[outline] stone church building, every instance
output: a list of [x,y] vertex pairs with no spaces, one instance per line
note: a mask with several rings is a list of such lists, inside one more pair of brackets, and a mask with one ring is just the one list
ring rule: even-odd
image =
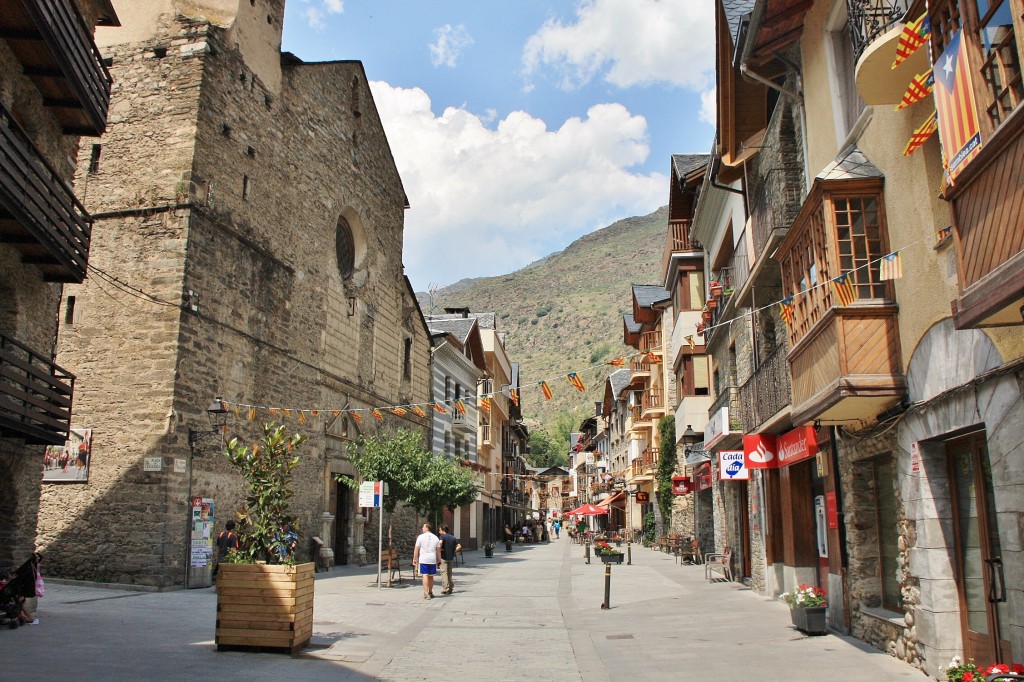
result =
[[[81,148],[75,189],[94,219],[90,273],[83,283],[65,286],[60,313],[57,362],[77,376],[72,427],[92,429],[92,463],[85,484],[43,484],[37,536],[49,576],[164,587],[208,582],[201,558],[196,562],[192,498],[213,499],[215,531],[244,503],[242,482],[223,455],[222,437],[256,438],[262,420],[282,421],[310,437],[301,450],[292,507],[301,530],[300,558],[310,557],[310,537],[321,535],[339,563],[362,561],[371,538],[354,493],[334,478],[355,473],[344,457],[345,445],[363,433],[400,426],[427,431],[429,418],[385,412],[384,420],[354,420],[343,411],[430,401],[429,334],[402,264],[403,221],[408,202],[360,62],[307,63],[280,50],[285,0],[114,0],[122,27],[98,30],[96,39],[114,79],[107,133]],[[205,411],[216,395],[230,408],[224,434],[213,433]]]

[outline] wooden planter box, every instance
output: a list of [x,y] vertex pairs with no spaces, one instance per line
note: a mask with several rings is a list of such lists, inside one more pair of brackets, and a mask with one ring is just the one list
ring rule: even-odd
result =
[[218,650],[242,648],[285,650],[293,654],[308,645],[312,634],[315,563],[293,565],[254,565],[221,563],[217,580],[217,601],[216,642]]
[[624,556],[623,554],[615,554],[611,555],[605,554],[599,555],[602,562],[608,564],[622,564]]
[[822,606],[821,607],[799,608],[791,608],[791,615],[792,623],[800,630],[810,635],[819,635],[826,634],[827,630],[826,619],[826,607]]

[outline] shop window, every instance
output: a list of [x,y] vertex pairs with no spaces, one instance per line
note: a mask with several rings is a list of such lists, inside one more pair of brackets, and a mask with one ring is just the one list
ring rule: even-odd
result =
[[853,513],[861,518],[857,523],[865,533],[859,552],[869,577],[871,572],[869,567],[873,564],[876,583],[874,590],[866,590],[863,606],[870,608],[880,608],[899,613],[902,609],[899,558],[899,502],[896,490],[896,470],[894,458],[887,455],[858,463],[856,477],[871,483],[863,491],[863,496],[858,501],[855,497]]

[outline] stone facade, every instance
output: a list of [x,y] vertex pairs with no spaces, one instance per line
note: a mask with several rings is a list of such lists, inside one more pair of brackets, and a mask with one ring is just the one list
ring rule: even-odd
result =
[[[303,63],[288,55],[279,56],[280,74],[260,77],[243,55],[254,48],[235,29],[248,20],[246,3],[240,3],[234,30],[182,15],[161,15],[159,30],[142,40],[108,47],[116,82],[109,131],[100,141],[99,166],[78,172],[77,185],[95,216],[94,257],[104,276],[67,289],[64,298],[75,297],[75,318],[60,330],[59,358],[81,377],[73,423],[96,429],[90,484],[75,488],[44,486],[39,542],[50,553],[49,571],[63,577],[167,587],[185,582],[187,500],[190,495],[215,499],[218,525],[233,516],[243,503],[242,483],[222,455],[218,437],[200,433],[190,451],[190,431],[209,432],[203,409],[218,394],[232,407],[226,434],[254,438],[260,420],[284,421],[309,436],[296,477],[293,512],[303,537],[320,534],[323,512],[337,518],[327,546],[345,546],[336,563],[363,561],[376,539],[358,519],[354,496],[333,478],[356,475],[344,454],[361,434],[402,426],[427,431],[427,419],[386,414],[384,423],[332,411],[429,402],[429,335],[401,263],[403,214],[407,201],[359,62]],[[252,7],[279,27],[284,7]],[[146,471],[144,458],[158,458],[160,471]],[[308,558],[306,539],[298,554]]]

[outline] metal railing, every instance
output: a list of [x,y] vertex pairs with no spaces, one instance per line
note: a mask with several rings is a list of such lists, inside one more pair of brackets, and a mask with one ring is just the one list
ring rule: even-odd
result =
[[754,373],[739,389],[740,419],[747,430],[754,430],[785,407],[791,402],[791,383],[786,348],[779,345],[764,359]]
[[[37,244],[42,245],[59,272],[47,272],[51,279],[79,283],[85,278],[91,235],[91,217],[75,195],[72,188],[45,159],[7,109],[0,103],[0,208],[5,209],[31,236]],[[25,255],[39,257],[34,252]]]
[[59,445],[65,443],[69,435],[71,406],[75,377],[69,372],[51,362],[48,357],[11,338],[0,335],[0,432],[9,437],[22,438],[30,443]]
[[850,36],[853,48],[854,64],[858,60],[868,45],[878,37],[886,32],[906,14],[910,5],[910,0],[847,0]]

